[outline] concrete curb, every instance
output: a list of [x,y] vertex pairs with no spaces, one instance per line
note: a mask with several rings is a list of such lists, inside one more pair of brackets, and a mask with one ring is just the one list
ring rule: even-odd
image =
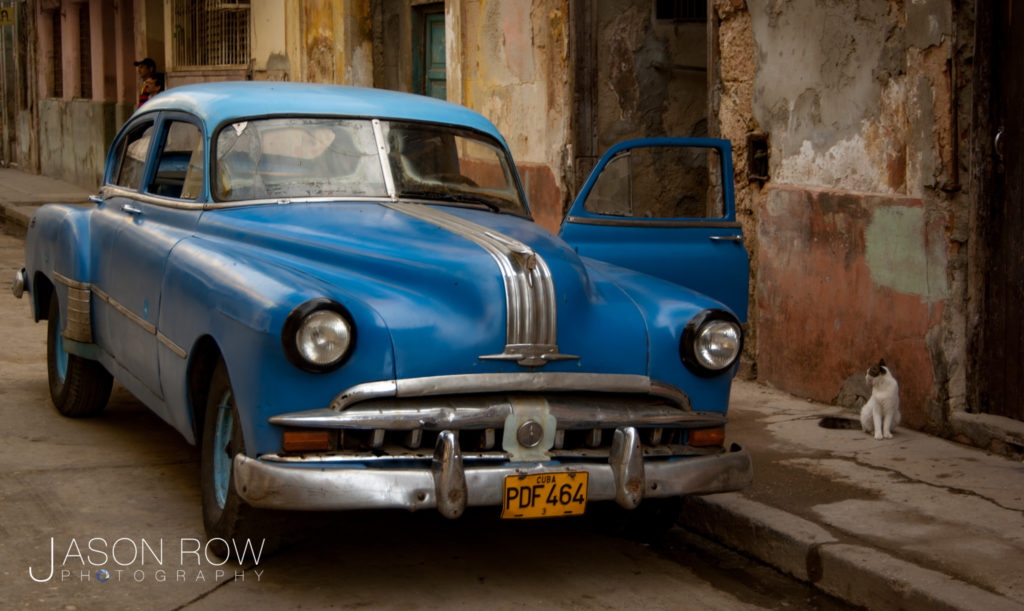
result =
[[1020,610],[1024,607],[1014,601],[933,570],[899,559],[873,548],[841,542],[816,523],[746,498],[737,493],[686,498],[680,525],[758,560],[851,604],[873,609],[914,610]]
[[[18,207],[6,204],[0,205],[0,224],[5,232],[20,238],[24,238],[31,218],[31,212],[27,213]],[[30,208],[34,210],[34,206]]]
[[[42,204],[22,204],[0,203],[0,226],[5,232],[21,239],[26,236],[28,227],[35,212]],[[82,207],[95,205],[88,201],[72,201],[58,202]]]

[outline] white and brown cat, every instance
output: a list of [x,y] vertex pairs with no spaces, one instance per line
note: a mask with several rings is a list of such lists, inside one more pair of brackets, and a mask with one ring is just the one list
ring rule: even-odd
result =
[[[883,359],[872,366],[866,371],[865,380],[872,390],[868,400],[861,409],[860,418],[860,426],[867,434],[873,434],[875,439],[879,440],[892,438],[892,429],[900,423],[899,398],[899,390],[898,383]],[[838,417],[825,417],[819,422],[820,426],[827,428],[857,428],[857,423],[853,419]]]
[[884,359],[880,359],[879,363],[868,369],[865,378],[871,388],[871,395],[866,404],[862,407],[860,416],[861,426],[866,433],[874,433],[874,438],[878,440],[892,438],[892,428],[900,423],[899,398],[899,390],[898,383],[886,365]]

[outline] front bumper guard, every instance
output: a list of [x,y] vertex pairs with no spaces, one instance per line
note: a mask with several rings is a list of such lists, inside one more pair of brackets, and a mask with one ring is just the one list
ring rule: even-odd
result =
[[748,452],[736,444],[720,454],[644,461],[636,429],[632,427],[621,427],[616,430],[608,463],[532,463],[526,464],[465,466],[455,434],[445,430],[439,435],[430,469],[333,468],[322,465],[285,466],[237,454],[233,462],[235,489],[241,498],[254,507],[285,510],[349,510],[391,508],[414,510],[435,508],[448,518],[459,517],[467,506],[501,506],[504,479],[509,476],[571,471],[588,472],[588,501],[614,500],[627,509],[635,508],[643,498],[659,498],[740,490],[752,482],[752,463]]

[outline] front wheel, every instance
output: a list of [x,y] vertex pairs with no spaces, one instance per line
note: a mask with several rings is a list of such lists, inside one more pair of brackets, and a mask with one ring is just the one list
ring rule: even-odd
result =
[[227,559],[235,549],[244,549],[247,538],[255,549],[269,550],[269,542],[264,540],[268,533],[262,532],[259,519],[261,512],[246,504],[236,492],[232,466],[235,455],[246,451],[234,394],[224,360],[220,359],[213,370],[206,402],[201,447],[201,483],[204,525],[209,540],[220,539],[210,550]]
[[94,416],[102,412],[108,402],[112,386],[112,376],[99,362],[70,354],[65,351],[59,302],[55,292],[51,297],[49,306],[47,332],[47,370],[50,395],[54,405],[62,415],[73,418]]

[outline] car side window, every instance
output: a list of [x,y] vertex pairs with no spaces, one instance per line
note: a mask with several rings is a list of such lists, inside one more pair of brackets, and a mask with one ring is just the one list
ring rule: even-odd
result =
[[141,185],[146,158],[149,149],[153,128],[152,122],[146,122],[132,129],[124,136],[117,149],[117,166],[113,174],[113,181],[116,185],[134,190],[138,190]]
[[165,124],[166,136],[157,158],[157,167],[152,179],[147,188],[147,192],[167,197],[193,200],[198,198],[201,192],[203,172],[203,143],[202,135],[198,127],[191,123],[183,121],[171,121]]
[[725,217],[725,210],[720,152],[716,149],[688,146],[652,146],[633,148],[622,152],[606,164],[583,205],[586,210],[598,214],[636,218],[682,218],[713,219]]

